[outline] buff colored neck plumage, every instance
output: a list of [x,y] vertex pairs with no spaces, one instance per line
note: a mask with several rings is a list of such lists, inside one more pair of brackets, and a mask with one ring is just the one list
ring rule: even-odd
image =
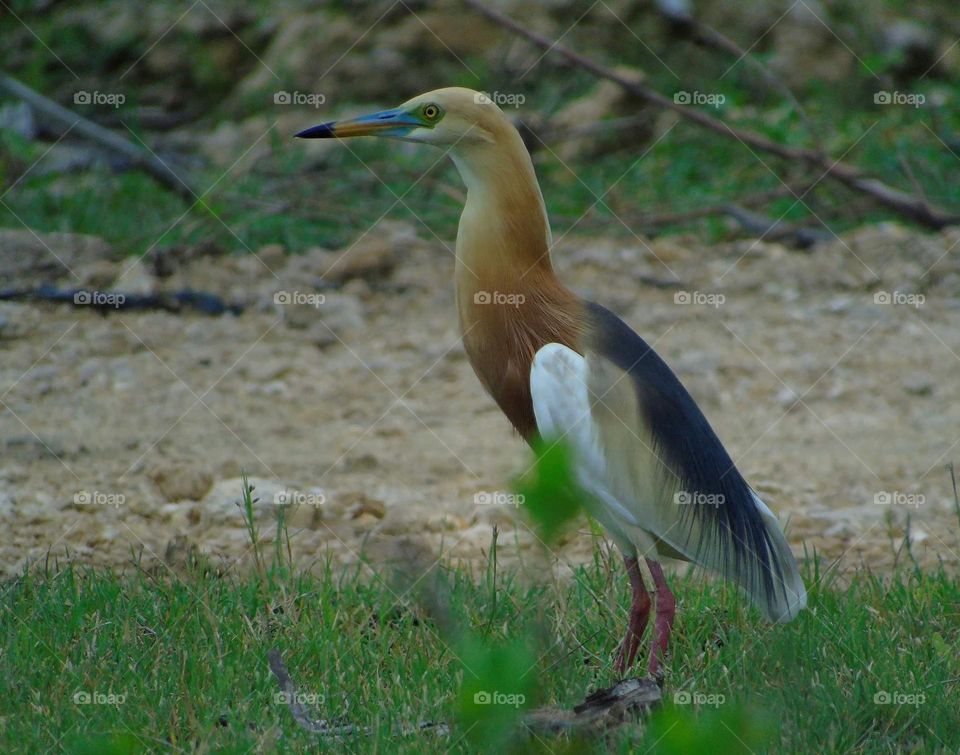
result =
[[516,129],[501,114],[499,122],[483,125],[493,137],[452,153],[468,192],[458,231],[455,281],[459,316],[466,351],[477,376],[519,432],[531,441],[536,431],[529,391],[529,372],[534,353],[546,343],[557,342],[575,349],[582,329],[583,313],[582,303],[556,279],[549,256],[550,231],[545,208],[530,157]]

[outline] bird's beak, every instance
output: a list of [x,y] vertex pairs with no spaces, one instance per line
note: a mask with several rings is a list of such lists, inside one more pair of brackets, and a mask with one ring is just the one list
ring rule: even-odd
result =
[[294,135],[298,138],[342,138],[371,135],[389,137],[403,137],[415,128],[423,125],[420,119],[404,110],[398,109],[391,109],[351,119],[321,124],[307,129]]

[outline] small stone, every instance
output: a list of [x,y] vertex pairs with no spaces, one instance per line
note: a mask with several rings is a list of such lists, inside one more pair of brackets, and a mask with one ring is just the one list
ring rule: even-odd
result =
[[378,517],[368,513],[363,513],[353,519],[355,525],[360,529],[369,529],[375,526],[380,521]]
[[185,462],[175,462],[162,464],[152,469],[148,475],[157,487],[164,498],[168,501],[192,500],[197,501],[202,500],[212,486],[213,480],[211,474],[206,470]]
[[279,244],[273,243],[262,246],[257,250],[256,255],[267,268],[274,270],[279,270],[286,264],[287,258],[284,247]]
[[118,291],[131,294],[148,295],[154,293],[157,288],[157,280],[142,259],[137,259],[131,264],[126,265],[114,282],[113,287]]
[[800,400],[799,394],[791,388],[785,385],[776,395],[775,400],[781,407],[789,411],[791,411],[797,407]]
[[117,278],[124,268],[117,263],[103,259],[85,263],[73,269],[82,287],[101,291],[110,289]]
[[356,520],[366,515],[374,517],[377,520],[383,519],[386,514],[386,506],[382,501],[365,496],[360,500],[356,501],[347,511],[348,518]]

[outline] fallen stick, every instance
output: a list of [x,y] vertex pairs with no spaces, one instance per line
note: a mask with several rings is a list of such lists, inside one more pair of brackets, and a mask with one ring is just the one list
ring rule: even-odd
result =
[[[569,710],[553,706],[541,708],[526,714],[522,720],[522,725],[533,733],[547,735],[598,732],[635,721],[640,715],[648,712],[659,705],[662,696],[659,686],[652,678],[627,678],[610,687],[593,692],[580,704]],[[267,652],[268,664],[281,689],[276,698],[285,703],[298,726],[311,733],[328,737],[371,736],[372,727],[345,723],[314,717],[304,703],[278,649],[274,648]],[[396,734],[403,736],[428,732],[441,736],[450,736],[451,728],[448,723],[428,721],[401,727]]]
[[476,0],[465,0],[466,5],[495,23],[526,39],[550,54],[559,55],[571,64],[587,71],[598,77],[612,81],[633,94],[653,104],[676,112],[684,118],[718,134],[739,141],[750,149],[773,154],[787,160],[809,164],[821,170],[824,175],[840,182],[852,189],[870,196],[879,203],[920,224],[936,230],[960,223],[960,215],[940,209],[915,196],[909,194],[868,176],[860,169],[839,160],[834,160],[819,150],[783,145],[753,131],[733,127],[703,111],[682,105],[640,82],[634,81],[601,64],[566,47],[540,33],[529,30],[508,16]]
[[208,315],[239,314],[244,310],[241,305],[228,303],[215,294],[190,289],[154,294],[140,294],[109,291],[97,291],[77,288],[61,289],[46,284],[37,288],[0,290],[0,301],[23,301],[46,302],[94,309],[100,312],[142,310],[163,310],[177,313],[189,308]]
[[190,202],[195,201],[199,194],[182,178],[169,167],[165,162],[149,151],[58,104],[10,76],[0,72],[0,90],[25,102],[32,108],[65,127],[70,131],[74,131],[107,150],[128,159],[133,165],[143,169],[159,182]]

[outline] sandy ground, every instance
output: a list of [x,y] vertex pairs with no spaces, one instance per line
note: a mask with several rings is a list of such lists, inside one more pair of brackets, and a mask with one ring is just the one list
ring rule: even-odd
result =
[[[50,555],[101,564],[178,563],[193,548],[231,566],[249,559],[249,541],[236,506],[243,470],[255,480],[264,537],[272,537],[276,495],[298,490],[291,543],[298,562],[353,561],[374,544],[412,536],[439,553],[466,559],[482,559],[495,523],[502,525],[500,556],[508,562],[539,547],[515,507],[474,503],[478,493],[502,490],[531,462],[528,451],[480,388],[459,345],[452,290],[453,255],[443,245],[410,227],[383,224],[345,258],[318,249],[289,259],[277,248],[264,248],[257,259],[194,259],[160,283],[209,289],[250,305],[241,316],[115,312],[105,316],[81,307],[5,303],[0,306],[0,518],[7,532],[0,545],[0,566],[9,576]],[[960,455],[960,249],[960,234],[923,235],[894,226],[865,228],[803,254],[773,244],[741,242],[707,248],[682,237],[657,241],[565,238],[554,253],[556,267],[574,289],[613,308],[655,346],[690,388],[745,474],[785,522],[796,552],[816,551],[845,565],[889,569],[909,518],[913,555],[925,564],[960,562],[957,519],[946,463]],[[81,265],[77,274],[93,281],[122,274],[118,289],[156,286],[147,267],[128,262]],[[318,307],[275,305],[276,291],[308,293],[332,263],[339,286]],[[593,536],[584,525],[557,554],[561,562],[574,563],[591,552]]]

